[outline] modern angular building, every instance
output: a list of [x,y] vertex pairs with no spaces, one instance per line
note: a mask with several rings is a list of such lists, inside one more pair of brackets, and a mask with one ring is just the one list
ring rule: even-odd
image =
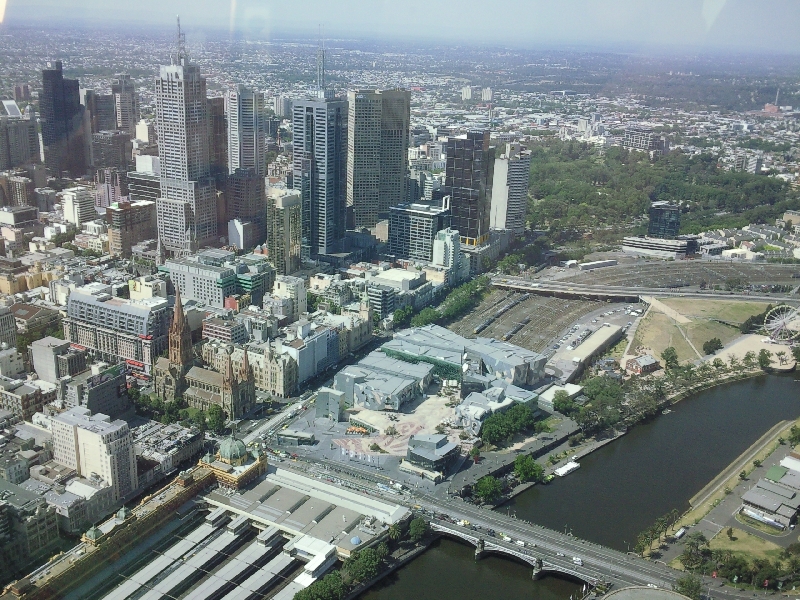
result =
[[674,239],[678,236],[680,228],[680,214],[681,210],[679,206],[666,201],[652,202],[649,212],[648,237],[667,239]]
[[480,246],[489,240],[491,198],[495,157],[495,149],[489,146],[490,137],[489,130],[483,131],[472,131],[462,136],[448,138],[446,152],[445,194],[450,195],[451,227],[459,232],[462,244],[469,246]]
[[211,160],[209,144],[210,128],[206,83],[198,67],[190,62],[178,27],[179,44],[172,56],[171,65],[162,66],[155,82],[156,123],[159,136],[160,178],[161,195],[157,201],[157,214],[159,238],[166,249],[176,253],[189,253],[206,244],[217,241],[217,215],[216,188],[211,175]]
[[378,220],[378,215],[391,207],[406,200],[406,173],[408,165],[408,153],[410,118],[410,92],[402,90],[358,90],[348,93],[347,203],[348,209],[352,211],[354,228],[374,227]]
[[52,175],[60,177],[65,171],[75,178],[86,173],[87,161],[83,128],[83,110],[80,100],[78,80],[64,79],[61,61],[55,61],[42,71],[43,85],[40,101],[40,117],[45,159],[45,164]]
[[398,258],[428,262],[432,261],[434,242],[438,232],[448,228],[450,223],[450,211],[440,207],[423,204],[398,204],[390,207],[388,253]]
[[530,177],[531,155],[530,151],[524,149],[517,143],[510,143],[505,146],[503,153],[495,159],[491,200],[490,229],[510,230],[519,236],[525,232],[525,217],[527,209],[528,186]]

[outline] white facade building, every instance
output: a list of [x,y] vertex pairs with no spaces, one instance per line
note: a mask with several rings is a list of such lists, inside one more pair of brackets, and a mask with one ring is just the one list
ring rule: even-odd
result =
[[298,320],[302,314],[307,312],[307,296],[304,278],[281,275],[276,277],[272,295],[277,298],[291,300],[293,308],[292,313],[292,320]]
[[90,192],[88,188],[79,186],[65,190],[62,194],[62,204],[65,220],[76,225],[80,228],[81,224],[92,220],[97,217],[94,195]]
[[495,159],[490,218],[490,228],[511,230],[518,235],[524,233],[528,186],[530,176],[531,154],[529,150],[522,150],[518,143],[508,143],[505,152]]
[[100,413],[93,415],[87,408],[75,407],[52,418],[54,458],[57,462],[76,470],[79,475],[91,479],[93,474],[109,483],[112,489],[114,502],[124,499],[138,488],[135,452],[127,422],[120,420],[111,421],[109,417]]

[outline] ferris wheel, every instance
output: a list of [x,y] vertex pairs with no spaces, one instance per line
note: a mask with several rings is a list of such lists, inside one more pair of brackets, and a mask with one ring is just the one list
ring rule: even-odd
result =
[[775,307],[766,316],[764,322],[764,326],[770,338],[776,341],[790,342],[800,337],[800,316],[798,308],[783,304]]

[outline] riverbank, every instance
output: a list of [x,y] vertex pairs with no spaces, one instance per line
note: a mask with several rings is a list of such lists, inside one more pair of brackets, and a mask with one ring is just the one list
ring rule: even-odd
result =
[[424,553],[440,536],[435,534],[429,534],[424,540],[422,545],[418,545],[396,556],[390,554],[391,562],[387,561],[386,568],[375,577],[368,581],[359,584],[342,600],[354,600],[395,571]]

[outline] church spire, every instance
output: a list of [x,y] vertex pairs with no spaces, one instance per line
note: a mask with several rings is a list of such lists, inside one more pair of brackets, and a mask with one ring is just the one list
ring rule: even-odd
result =
[[169,359],[170,363],[176,364],[184,366],[189,365],[193,360],[192,350],[191,333],[183,308],[181,299],[179,286],[175,284],[175,302],[172,321],[169,331]]
[[253,372],[249,364],[248,351],[246,347],[244,349],[243,361],[240,369],[239,380],[241,382],[248,382],[253,375]]
[[231,354],[226,352],[225,362],[223,366],[223,389],[228,390],[232,390],[236,387],[237,383],[233,370]]

